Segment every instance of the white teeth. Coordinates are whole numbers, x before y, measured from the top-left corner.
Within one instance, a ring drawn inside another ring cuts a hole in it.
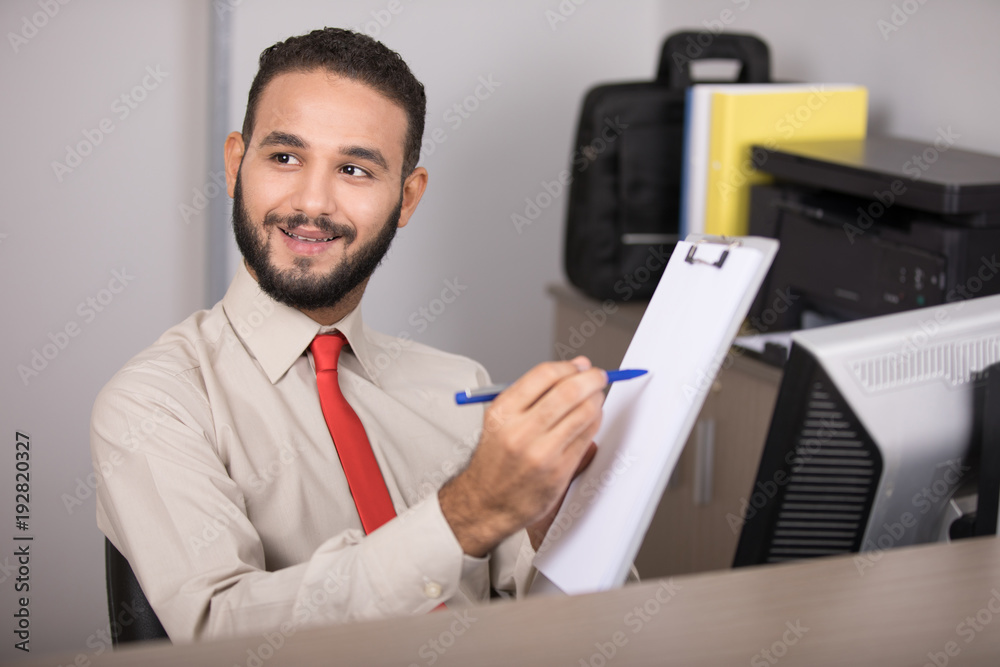
[[[303,237],[292,233],[286,230],[282,229],[283,232],[290,237],[301,241],[315,243],[328,242],[336,239],[338,237],[331,237],[323,239],[315,239]]]

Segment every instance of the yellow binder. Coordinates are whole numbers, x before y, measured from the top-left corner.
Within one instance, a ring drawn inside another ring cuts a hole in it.
[[[795,90],[777,86],[773,92],[758,92],[761,86],[754,86],[755,93],[720,92],[713,94],[707,189],[705,207],[705,234],[745,236],[748,232],[749,190],[751,185],[770,182],[769,176],[753,168],[751,149],[754,144],[778,149],[796,141],[814,141],[863,138],[866,134],[867,118],[867,89],[861,86],[814,84]]]

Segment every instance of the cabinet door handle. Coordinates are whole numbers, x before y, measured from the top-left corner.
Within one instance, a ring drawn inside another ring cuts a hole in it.
[[[693,494],[693,501],[696,506],[709,504],[712,498],[713,486],[715,419],[704,419],[697,421],[695,429],[695,456]]]

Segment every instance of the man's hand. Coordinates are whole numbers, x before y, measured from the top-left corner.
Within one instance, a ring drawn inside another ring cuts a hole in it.
[[[527,531],[532,547],[537,553],[548,531],[555,519],[568,492],[568,487],[553,508],[549,513],[538,521],[528,526]],[[597,450],[597,445],[592,442],[586,452],[583,459],[572,477],[574,479],[588,467],[596,454]]]
[[[441,509],[466,554],[483,557],[505,538],[525,527],[532,527],[533,539],[543,537],[571,481],[584,462],[600,424],[606,375],[603,370],[591,368],[587,358],[578,357],[570,362],[548,362],[535,367],[498,396],[486,411],[483,436],[466,470],[447,483],[438,493]]]

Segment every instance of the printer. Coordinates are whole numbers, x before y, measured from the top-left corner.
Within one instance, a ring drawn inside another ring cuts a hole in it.
[[[778,149],[753,146],[753,166],[773,176],[775,182],[751,188],[749,234],[780,239],[781,248],[750,312],[749,323],[758,332],[784,331],[892,313],[1000,292],[1000,157],[957,149],[944,131],[929,144],[892,137],[871,137],[860,140],[794,143]]]

